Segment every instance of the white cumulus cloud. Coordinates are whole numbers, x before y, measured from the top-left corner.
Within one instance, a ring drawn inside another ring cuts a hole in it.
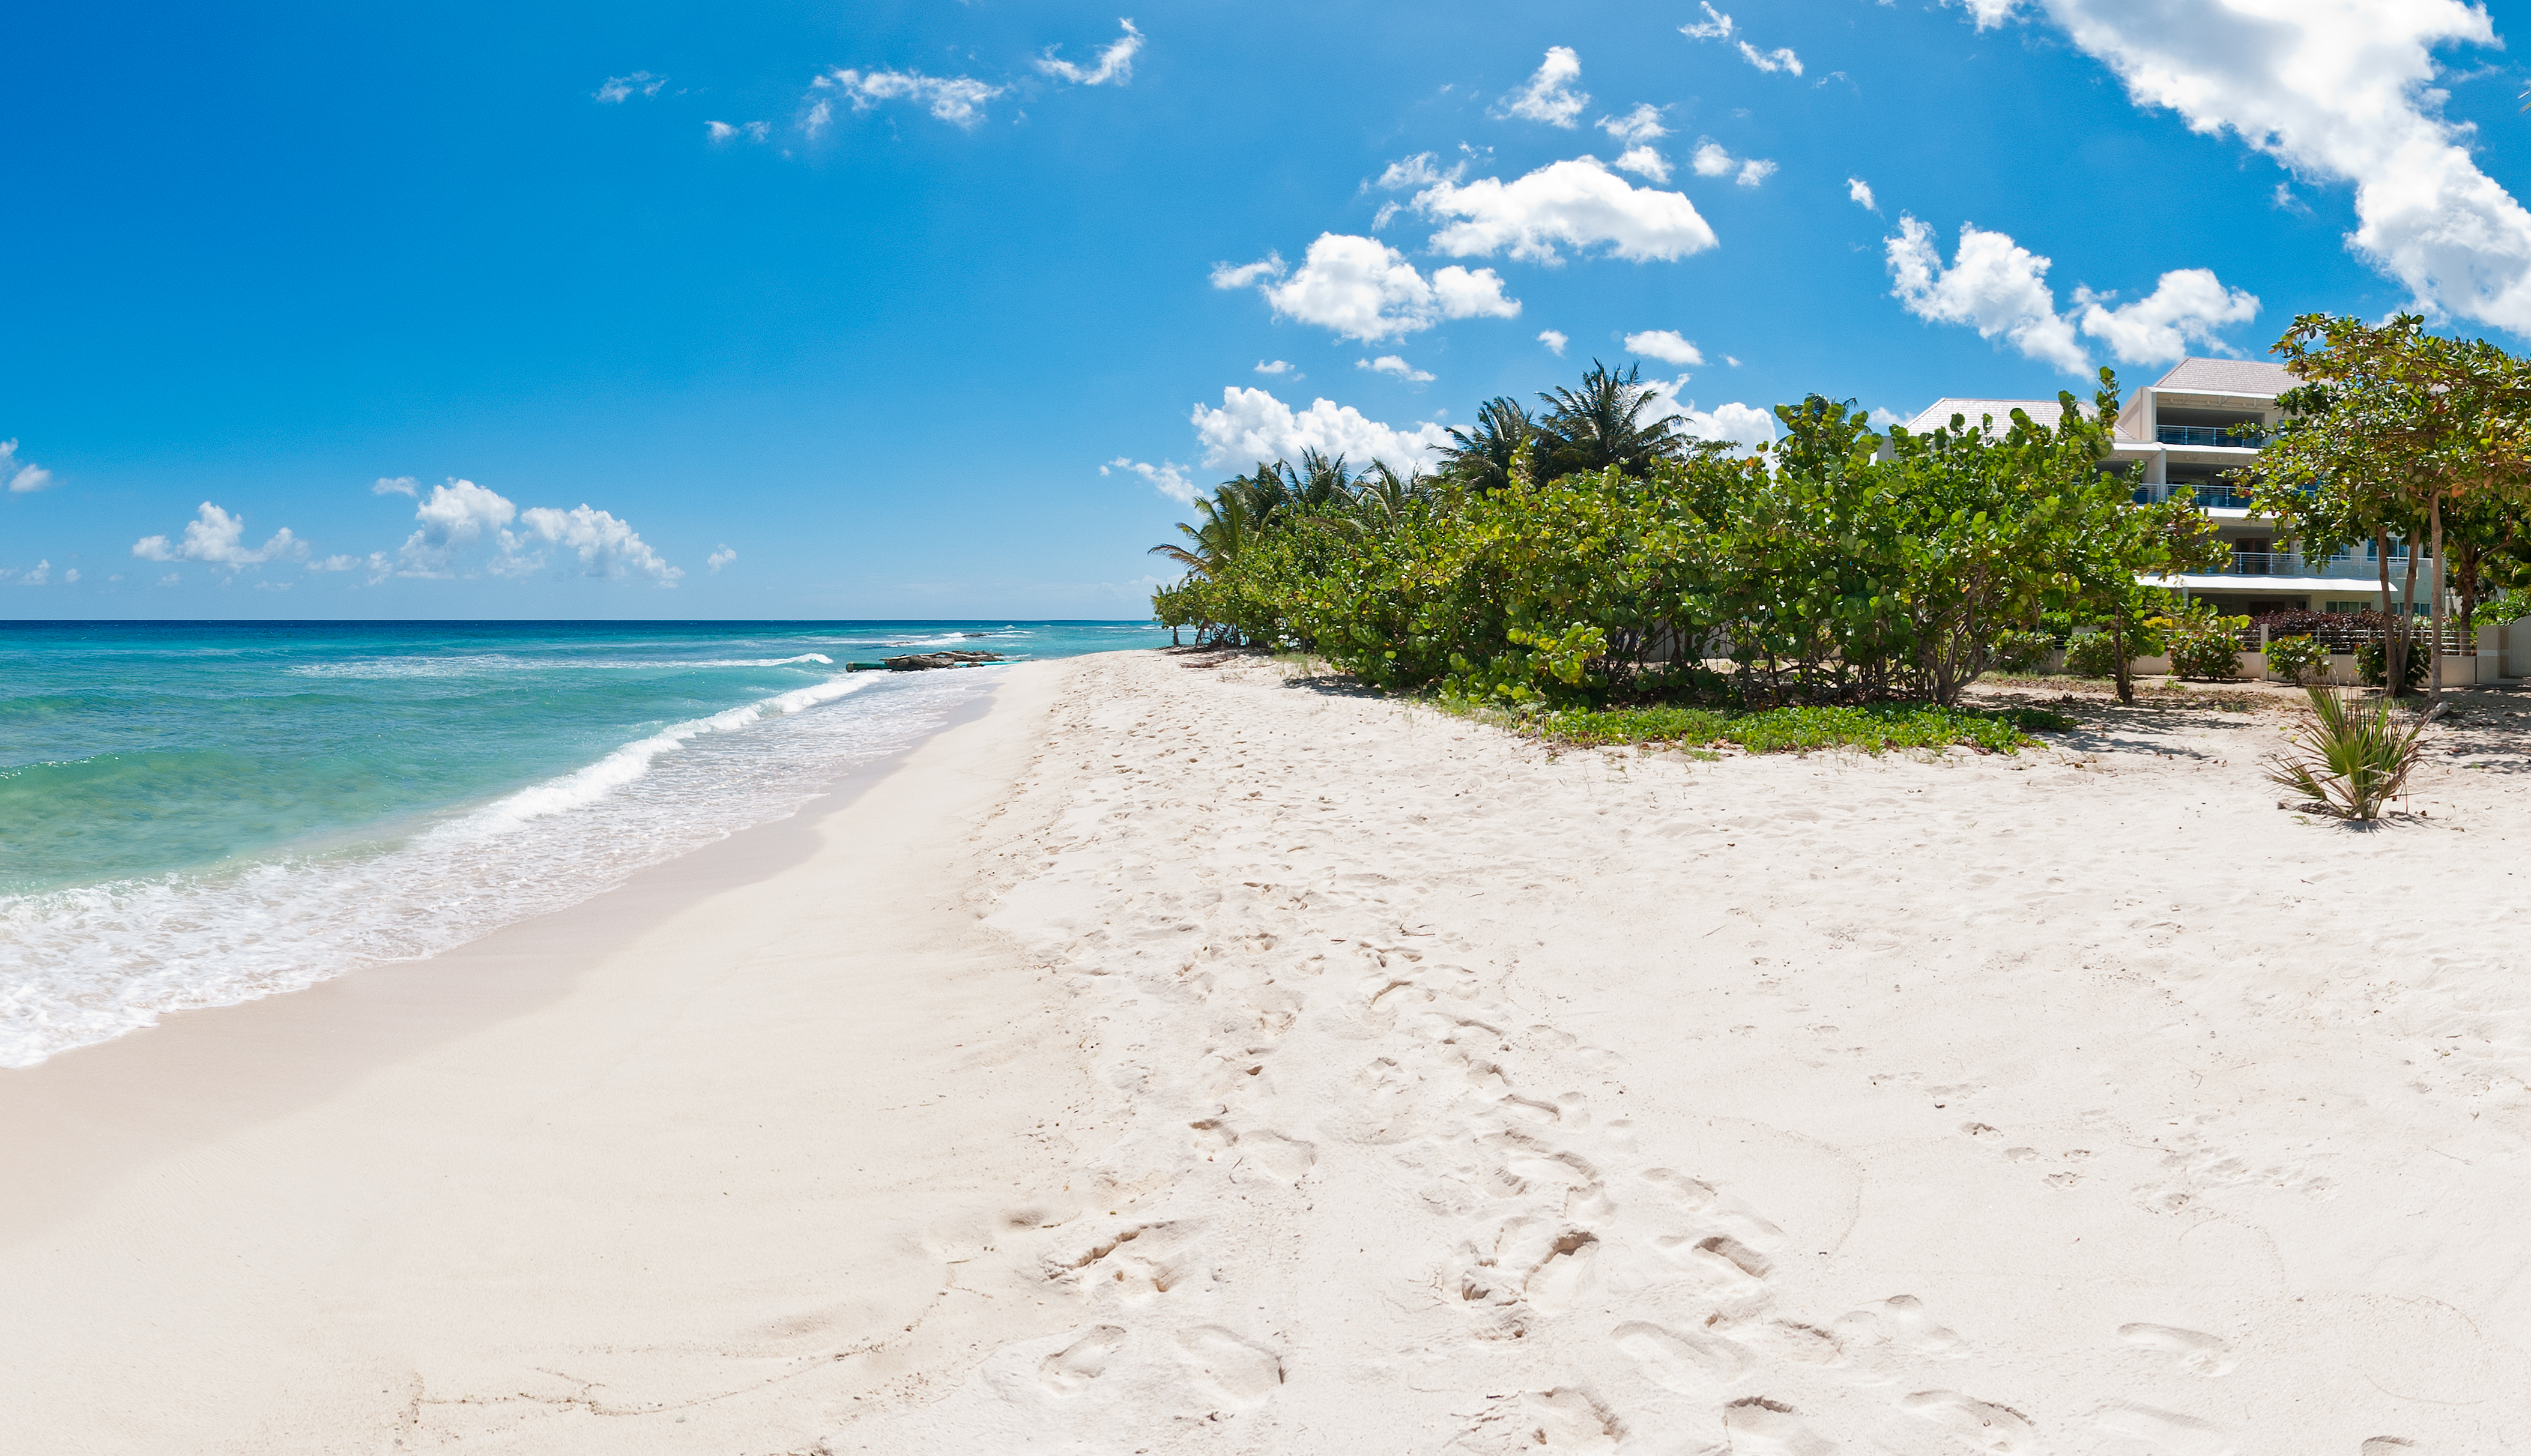
[[[1550,353],[1559,358],[1563,356],[1569,341],[1568,336],[1560,331],[1550,329],[1542,331],[1536,339],[1547,346]]]
[[[1434,374],[1415,368],[1400,356],[1390,355],[1357,361],[1357,368],[1389,374],[1412,383],[1430,382],[1435,378]]]
[[[1262,389],[1228,386],[1218,409],[1197,404],[1191,418],[1209,465],[1235,464],[1243,469],[1257,461],[1297,460],[1307,448],[1345,458],[1358,466],[1377,459],[1401,472],[1430,466],[1434,452],[1450,443],[1445,430],[1438,423],[1424,422],[1403,430],[1369,419],[1356,410],[1320,397],[1307,411],[1296,412]]]
[[[2260,301],[2245,290],[2227,289],[2210,268],[2165,271],[2152,294],[2119,307],[2109,307],[2109,297],[2078,286],[2074,299],[2083,333],[2102,339],[2118,361],[2137,364],[2169,363],[2185,357],[2192,342],[2220,352],[2232,352],[2216,331],[2225,325],[2250,321],[2260,311]]]
[[[971,131],[984,122],[985,104],[1004,93],[1004,88],[964,77],[939,79],[914,71],[869,71],[838,69],[813,79],[812,86],[843,95],[857,112],[867,112],[886,100],[905,99],[925,105],[934,118]],[[808,128],[814,136],[831,113],[821,98],[813,109]]]
[[[47,584],[50,579],[50,564],[48,558],[40,559],[36,565],[18,575],[15,580],[17,585],[28,587],[39,587]],[[76,581],[76,571],[70,574],[70,580]],[[5,578],[8,574],[0,571],[0,578]]]
[[[1285,361],[1278,359],[1270,362],[1261,361],[1255,365],[1255,372],[1266,375],[1278,376],[1289,374],[1296,374],[1295,366]]]
[[[1757,187],[1777,170],[1777,164],[1771,160],[1735,157],[1720,143],[1706,139],[1691,155],[1691,166],[1699,176],[1719,177],[1737,173],[1735,182],[1742,187]]]
[[[499,532],[516,518],[516,507],[508,498],[469,480],[454,479],[431,488],[431,494],[417,505],[416,518],[421,524],[401,547],[394,567],[398,575],[432,577],[453,575],[457,555]],[[383,556],[372,553],[372,571],[383,571]]]
[[[1120,21],[1124,34],[1102,49],[1095,66],[1085,67],[1058,58],[1051,46],[1036,63],[1039,70],[1046,75],[1083,85],[1123,84],[1130,83],[1133,59],[1144,43],[1144,37],[1130,19]]]
[[[285,526],[259,546],[249,547],[244,540],[245,516],[231,514],[207,500],[199,505],[196,519],[185,526],[180,539],[173,541],[165,534],[142,537],[130,550],[135,558],[159,562],[199,562],[235,569],[259,565],[273,561],[306,559],[309,547]]]
[[[661,587],[672,587],[685,573],[665,562],[625,521],[585,504],[568,511],[539,506],[519,513],[519,532],[502,532],[503,560],[494,567],[506,574],[525,574],[544,565],[545,553],[531,547],[548,544],[577,557],[580,576],[603,578],[646,577]]]
[[[1670,164],[1664,156],[1650,145],[1638,145],[1625,149],[1612,163],[1617,169],[1634,173],[1658,183],[1666,183],[1670,176]]]
[[[1886,240],[1886,257],[1895,283],[1893,294],[1908,311],[1933,321],[1973,325],[1984,339],[2003,338],[2025,355],[2077,374],[2088,371],[2088,361],[2071,324],[2055,312],[2054,296],[2045,277],[2052,261],[2018,246],[2009,236],[1965,225],[1953,262],[1945,268],[1930,225],[1902,212],[1900,235]]]
[[[1701,365],[1706,362],[1697,347],[1674,330],[1663,329],[1627,334],[1623,342],[1629,352],[1680,365]]]
[[[1111,470],[1120,471],[1139,476],[1163,495],[1181,504],[1191,504],[1197,493],[1194,483],[1178,464],[1165,460],[1157,466],[1121,456],[1099,467],[1101,476],[1110,476]]]
[[[410,497],[418,495],[419,485],[414,476],[379,477],[370,488],[373,495],[400,494]]]
[[[1313,242],[1300,268],[1287,272],[1279,257],[1242,266],[1217,265],[1210,277],[1215,288],[1237,288],[1256,282],[1274,313],[1328,328],[1340,335],[1371,342],[1427,329],[1445,318],[1518,315],[1520,303],[1504,297],[1502,280],[1490,269],[1471,270],[1456,265],[1444,266],[1427,279],[1397,251],[1372,238],[1328,233]]]
[[[1862,207],[1877,212],[1879,211],[1874,193],[1869,184],[1858,178],[1850,177],[1846,180],[1849,198]]]
[[[1541,67],[1520,89],[1502,98],[1502,114],[1543,122],[1562,128],[1573,128],[1575,119],[1588,104],[1589,94],[1573,89],[1572,84],[1580,76],[1581,68],[1577,53],[1571,47],[1555,46],[1547,50]]]
[[[707,567],[714,575],[738,559],[739,554],[725,543],[721,543],[715,550],[707,555],[706,560]]]
[[[1455,255],[1489,255],[1507,249],[1512,256],[1551,263],[1560,261],[1559,244],[1579,250],[1605,243],[1614,256],[1635,260],[1673,260],[1716,246],[1715,234],[1682,194],[1634,187],[1588,156],[1551,163],[1507,184],[1491,177],[1467,184],[1438,183],[1416,195],[1413,205],[1426,216],[1446,222],[1430,240],[1435,250]]]
[[[2023,248],[2007,235],[1963,225],[1960,246],[1946,268],[1929,225],[1902,212],[1899,235],[1886,240],[1886,255],[1894,282],[1893,294],[1909,311],[1930,320],[1973,325],[1984,339],[2003,339],[2028,356],[2080,375],[2090,367],[2076,331],[2102,340],[2118,360],[2129,363],[2168,363],[2183,357],[2191,343],[2229,353],[2218,330],[2255,317],[2261,303],[2246,291],[2225,288],[2211,269],[2165,271],[2153,294],[2113,308],[2110,295],[2077,287],[2073,313],[2060,316],[2046,277],[2052,261]]]
[[[639,71],[629,76],[608,78],[593,95],[593,99],[606,104],[621,104],[637,94],[646,98],[654,97],[664,85],[667,78],[653,75],[646,71]]]
[[[1689,377],[1682,375],[1673,381],[1647,380],[1652,390],[1646,413],[1647,420],[1675,419],[1682,433],[1697,439],[1728,441],[1735,447],[1734,453],[1746,453],[1776,438],[1775,420],[1770,411],[1741,403],[1725,403],[1711,411],[1702,411],[1683,393]]]
[[[2201,135],[2232,135],[2310,181],[2351,182],[2357,226],[2347,241],[2360,257],[2408,289],[2416,305],[2431,314],[2447,312],[2517,332],[2531,332],[2531,212],[2482,170],[2471,154],[2472,127],[2446,119],[2434,48],[2448,45],[2499,46],[2488,8],[2450,0],[2171,0],[2141,7],[2105,0],[2047,0],[2045,11],[2086,52],[2106,62],[2140,107],[2170,110]],[[2008,0],[1973,0],[1969,8],[1981,28],[2002,23],[2014,10]]]
[[[0,443],[0,480],[5,480],[11,493],[28,493],[41,490],[57,483],[56,477],[48,471],[30,462],[21,462],[17,454],[19,441],[13,438]]]

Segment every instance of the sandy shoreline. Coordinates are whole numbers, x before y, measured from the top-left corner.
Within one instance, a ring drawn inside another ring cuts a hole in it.
[[[985,716],[941,733],[847,804],[727,852],[729,875],[684,904],[597,903],[433,963],[196,1018],[0,1080],[0,1138],[22,1179],[0,1208],[0,1407],[46,1451],[1575,1451],[2453,1452],[2529,1449],[2531,1023],[2515,941],[2531,829],[2514,728],[2478,730],[2486,768],[2445,768],[2418,796],[2431,814],[2368,836],[2280,813],[2252,766],[2276,720],[2184,708],[2126,715],[2021,758],[1550,756],[1483,728],[1242,664],[1124,652],[1015,669]]]

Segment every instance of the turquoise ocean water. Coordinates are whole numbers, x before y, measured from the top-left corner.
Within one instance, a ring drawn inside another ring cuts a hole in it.
[[[799,809],[844,772],[909,746],[1000,679],[1000,670],[846,674],[844,663],[901,651],[962,646],[1030,659],[1166,644],[1148,623],[843,623],[0,624],[0,1067],[20,1066],[148,1024],[164,1011],[239,1002],[381,963],[430,955],[521,919],[588,899],[645,867]]]

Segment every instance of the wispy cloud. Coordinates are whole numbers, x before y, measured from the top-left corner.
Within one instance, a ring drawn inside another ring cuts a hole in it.
[[[1357,361],[1356,368],[1388,374],[1411,383],[1431,382],[1435,376],[1430,372],[1415,368],[1400,356],[1390,355]]]
[[[740,554],[723,542],[706,557],[706,564],[711,573],[716,574],[736,560]]]
[[[605,104],[620,104],[637,95],[646,98],[655,97],[668,79],[643,70],[624,77],[609,77],[593,95],[593,99]]]
[[[812,87],[843,95],[857,112],[868,112],[885,101],[903,99],[923,104],[935,119],[972,131],[984,120],[984,106],[1007,89],[966,77],[938,78],[912,71],[868,71],[838,69],[813,79]],[[813,136],[822,130],[832,112],[822,97],[814,104],[807,126]]]
[[[1701,7],[1708,18],[1705,22],[1682,26],[1679,32],[1693,39],[1722,40],[1731,42],[1743,59],[1760,71],[1770,73],[1786,72],[1796,77],[1803,75],[1803,65],[1794,51],[1783,47],[1762,50],[1745,38],[1731,16],[1719,12],[1710,3],[1702,3]]]
[[[1057,57],[1052,46],[1036,62],[1037,68],[1046,75],[1083,85],[1123,84],[1130,83],[1133,60],[1146,40],[1129,18],[1120,21],[1124,35],[1101,49],[1096,66],[1086,68]]]
[[[703,123],[708,140],[717,143],[725,143],[743,136],[751,141],[764,142],[769,135],[769,124],[762,121],[753,121],[735,125],[708,119]]]
[[[1858,177],[1848,177],[1847,188],[1850,199],[1862,207],[1876,212],[1880,211],[1873,190],[1868,183]]]
[[[1163,495],[1181,504],[1191,504],[1196,494],[1195,486],[1182,468],[1174,463],[1165,461],[1156,466],[1120,456],[1098,468],[1100,476],[1107,476],[1114,471],[1121,471],[1141,477]]]

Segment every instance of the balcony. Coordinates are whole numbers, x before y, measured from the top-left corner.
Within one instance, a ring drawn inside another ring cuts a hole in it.
[[[2378,581],[2379,571],[2377,560],[2350,553],[2325,558],[2306,558],[2298,553],[2237,551],[2211,572],[2190,574],[2247,577],[2281,577]],[[2394,590],[2403,580],[2408,559],[2395,555],[2390,563]],[[2420,583],[2432,581],[2434,562],[2420,555],[2417,562]]]
[[[2258,449],[2264,445],[2264,431],[2252,426],[2222,427],[2184,425],[2159,425],[2156,432],[2159,442],[2167,445]]]

